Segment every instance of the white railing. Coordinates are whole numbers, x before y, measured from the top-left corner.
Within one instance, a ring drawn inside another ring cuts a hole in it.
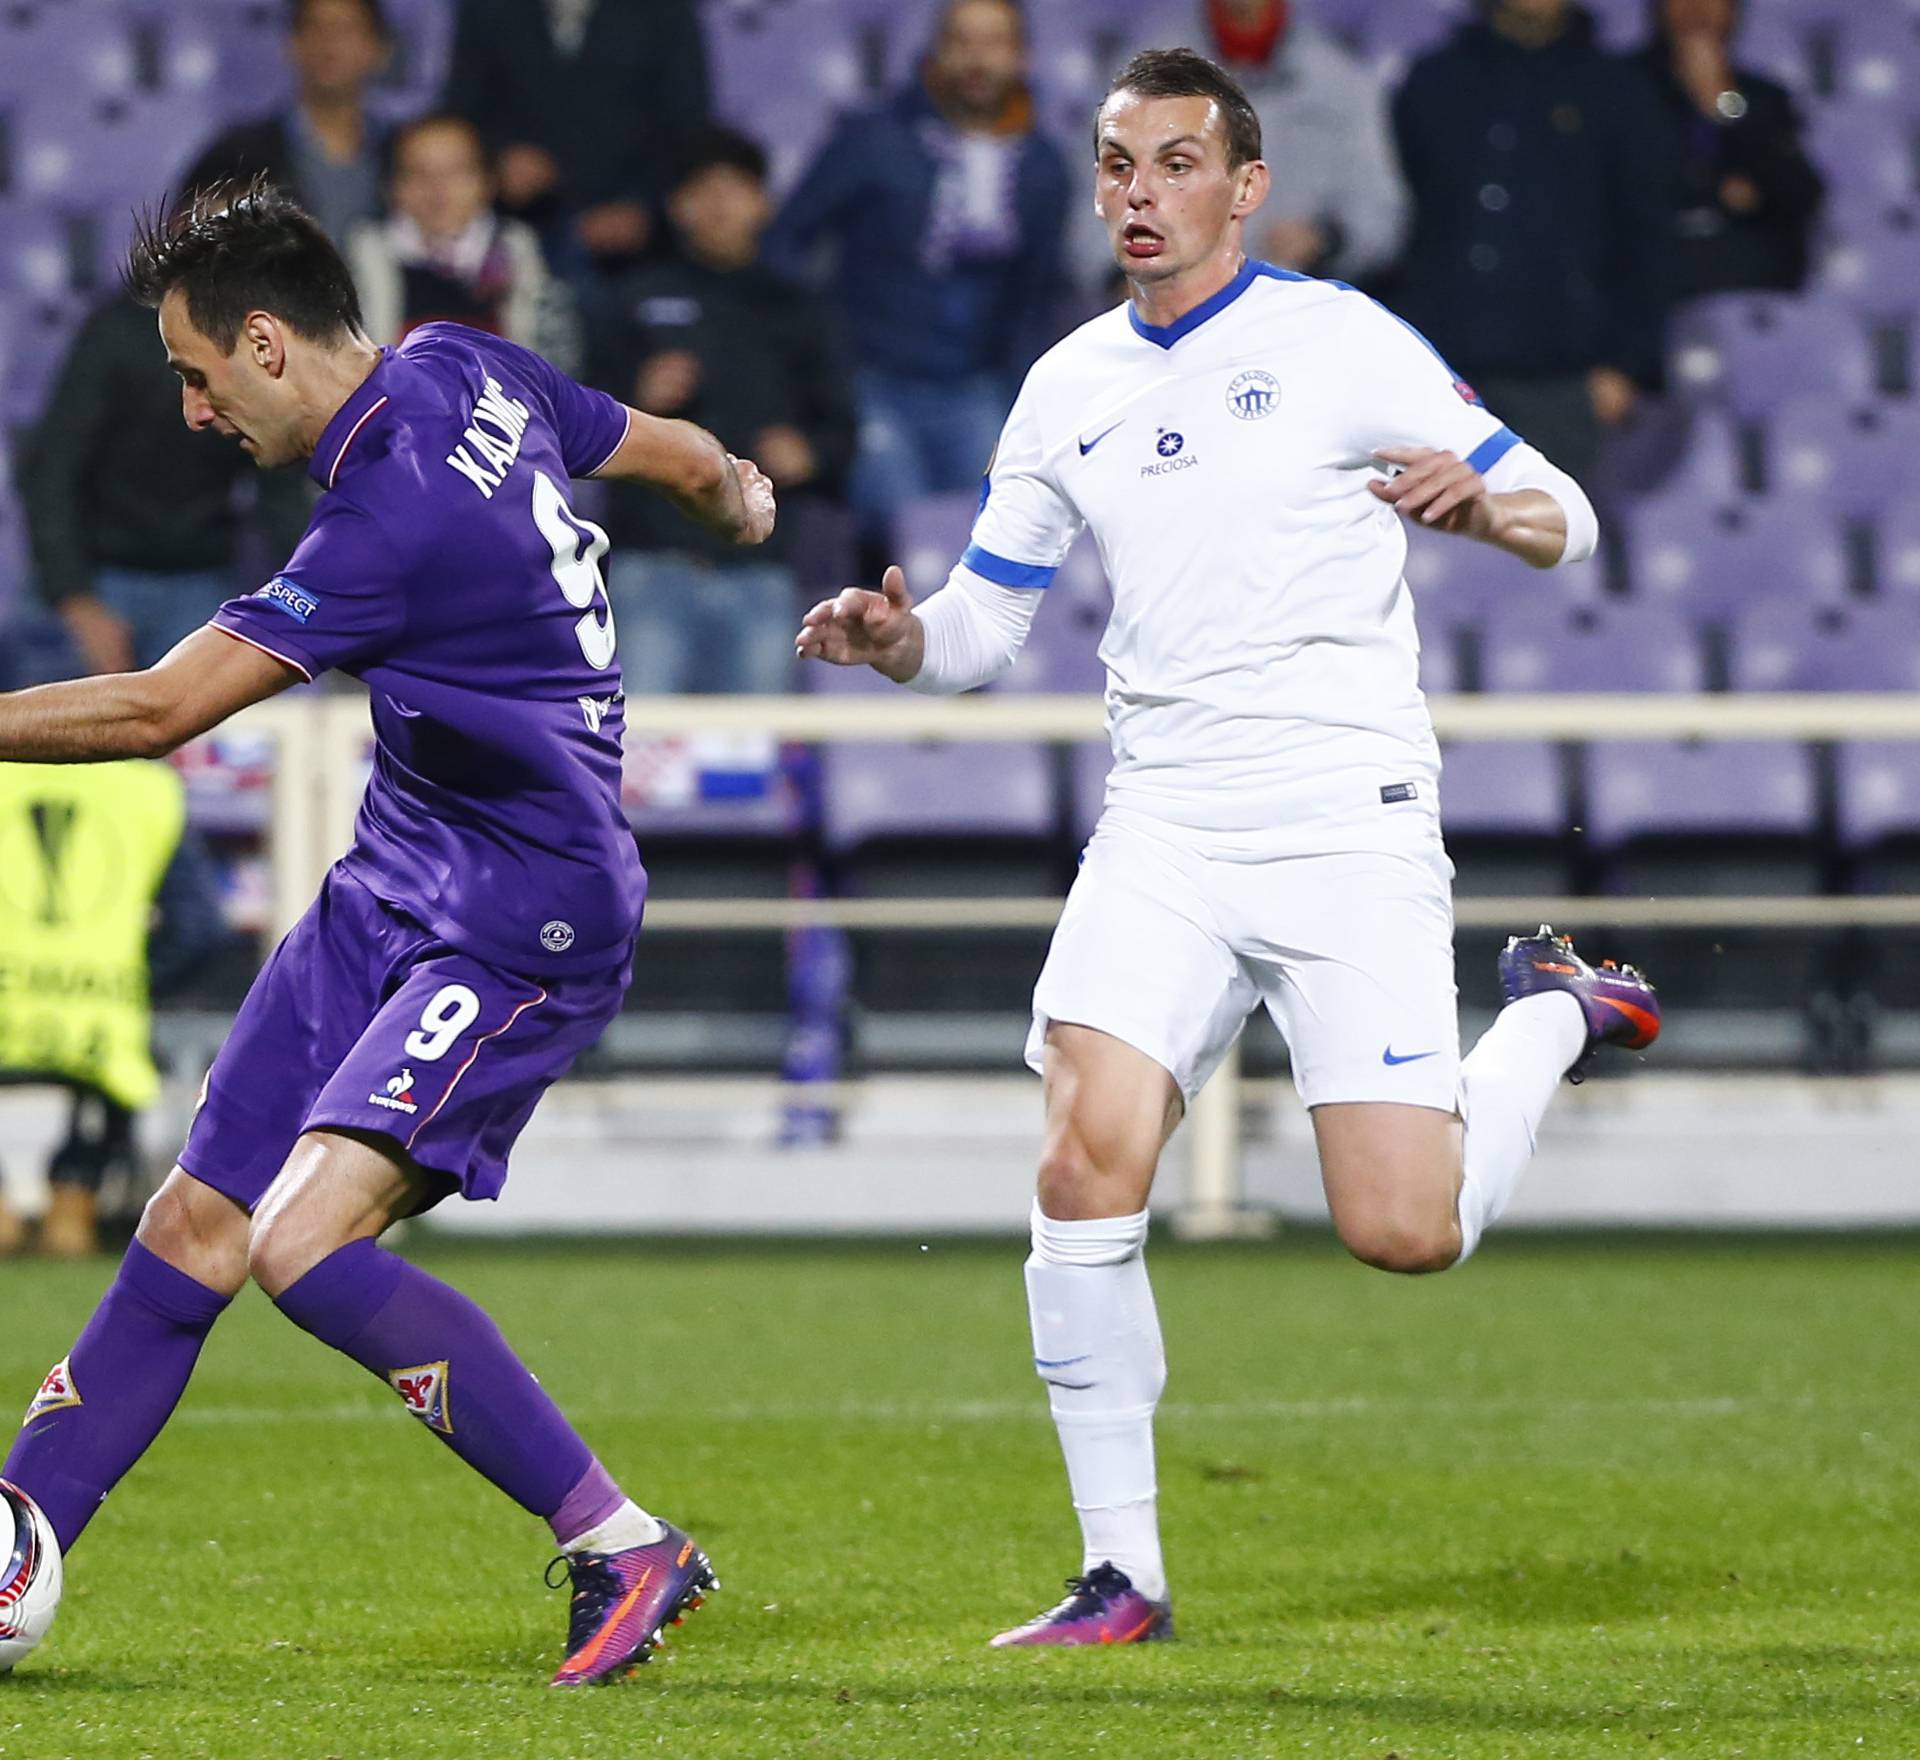
[[[1849,738],[1920,739],[1920,695],[1634,695],[1627,714],[1618,695],[1433,696],[1428,701],[1442,740],[1679,738],[1832,740]],[[627,730],[640,735],[754,734],[815,743],[935,740],[1078,742],[1103,737],[1103,706],[1099,697],[1015,694],[933,699],[903,692],[877,696],[679,697],[628,700]],[[252,709],[235,725],[271,737],[278,747],[271,817],[273,930],[282,934],[306,908],[328,866],[348,846],[358,805],[369,724],[363,697],[306,693]],[[1920,926],[1920,896],[1577,898],[1544,895],[1458,898],[1456,922],[1476,929],[1546,921],[1587,926],[1684,928]],[[758,899],[660,900],[649,905],[648,926],[657,931],[779,931],[815,925],[864,930],[1050,928],[1059,915],[1059,897],[1018,898]],[[1200,1237],[1241,1232],[1238,1123],[1242,1084],[1237,1057],[1231,1057],[1191,1110],[1192,1169],[1183,1229]]]

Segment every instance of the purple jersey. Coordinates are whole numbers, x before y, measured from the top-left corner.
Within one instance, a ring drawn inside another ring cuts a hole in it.
[[[215,625],[314,676],[337,667],[369,685],[377,741],[373,771],[345,867],[378,898],[406,913],[453,947],[513,972],[566,975],[602,970],[630,957],[646,883],[620,799],[623,710],[613,622],[599,572],[607,536],[568,507],[568,478],[595,472],[621,444],[629,418],[619,401],[577,385],[528,349],[457,325],[425,324],[389,351],[323,431],[310,470],[325,492],[287,567],[257,592],[224,605]]]

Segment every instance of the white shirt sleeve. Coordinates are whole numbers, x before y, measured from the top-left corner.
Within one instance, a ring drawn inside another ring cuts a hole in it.
[[[1598,522],[1590,501],[1577,482],[1487,410],[1475,393],[1416,330],[1364,295],[1355,295],[1357,325],[1349,336],[1354,424],[1350,437],[1356,453],[1368,458],[1384,447],[1422,446],[1453,452],[1481,474],[1496,493],[1537,487],[1558,502],[1566,517],[1569,539],[1556,567],[1587,560],[1597,547]]]
[[[924,694],[947,694],[976,688],[1009,669],[1018,655],[1043,594],[1085,523],[1055,479],[1038,416],[1041,401],[1030,374],[1006,423],[988,471],[969,544],[945,587],[916,608],[925,632],[925,659],[909,687]]]
[[[1589,498],[1574,478],[1554,465],[1531,444],[1522,443],[1510,449],[1484,474],[1490,488],[1497,493],[1534,488],[1547,494],[1560,505],[1568,527],[1564,551],[1554,566],[1562,567],[1590,560],[1597,548],[1599,532],[1598,518]]]

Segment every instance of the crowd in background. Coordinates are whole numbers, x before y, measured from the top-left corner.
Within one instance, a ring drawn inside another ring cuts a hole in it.
[[[1030,21],[1016,0],[949,0],[912,78],[881,102],[846,114],[777,200],[763,142],[713,122],[707,51],[692,0],[466,0],[456,10],[445,89],[401,122],[368,101],[394,46],[382,0],[289,0],[284,48],[296,80],[291,103],[220,133],[185,173],[186,186],[265,173],[293,191],[348,251],[374,339],[395,343],[417,323],[448,318],[504,333],[646,410],[698,420],[765,467],[792,509],[847,509],[865,566],[883,558],[904,505],[976,483],[1025,367],[1066,328],[1120,293],[1103,242],[1087,224],[1090,142],[1048,132],[1029,83]],[[1662,385],[1664,319],[1674,300],[1729,288],[1798,286],[1822,192],[1787,91],[1737,64],[1737,0],[1649,0],[1645,49],[1611,54],[1572,0],[1485,0],[1392,91],[1296,0],[1164,0],[1134,13],[1118,51],[1183,41],[1207,50],[1244,83],[1260,116],[1274,185],[1250,242],[1270,262],[1376,291],[1420,328],[1505,419],[1579,476],[1596,472],[1605,435]],[[91,668],[150,662],[230,591],[244,526],[269,562],[300,526],[305,488],[296,478],[242,485],[250,469],[231,447],[183,433],[146,316],[113,299],[80,332],[19,464],[35,585]],[[780,546],[745,559],[700,542],[645,499],[616,496],[607,514],[619,547],[611,584],[630,690],[786,688],[797,587]]]

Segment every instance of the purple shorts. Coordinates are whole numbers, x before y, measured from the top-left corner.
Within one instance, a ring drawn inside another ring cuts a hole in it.
[[[274,952],[254,983],[215,1062],[179,1161],[188,1173],[252,1210],[265,1195],[303,1132],[333,1127],[378,1133],[392,1139],[419,1166],[447,1177],[469,1199],[495,1199],[505,1182],[509,1152],[546,1090],[595,1042],[621,1008],[630,973],[624,965],[603,974],[540,981],[501,970],[456,950],[336,867],[315,903]]]

